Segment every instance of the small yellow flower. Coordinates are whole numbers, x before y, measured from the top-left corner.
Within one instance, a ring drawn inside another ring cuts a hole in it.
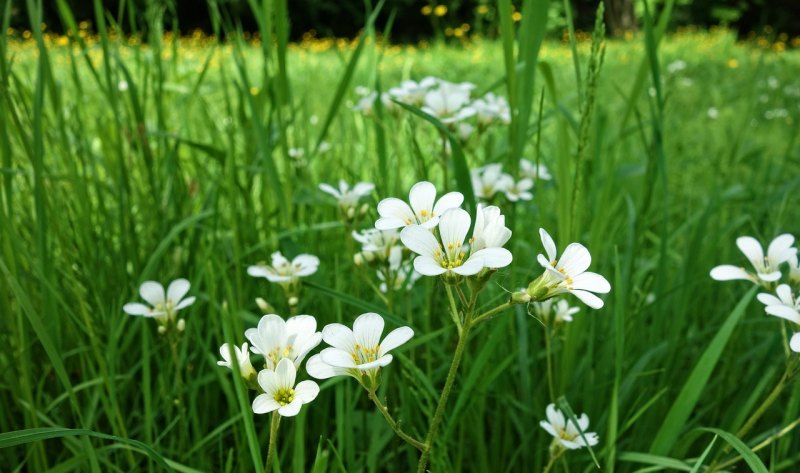
[[[479,5],[476,10],[478,14],[483,15],[484,15],[488,14],[489,10],[489,7],[486,5]]]
[[[254,96],[258,94],[259,93],[259,89],[257,87],[253,86],[251,86],[249,90],[250,94]]]
[[[447,14],[448,10],[447,6],[443,5],[438,5],[434,8],[433,13],[438,17],[442,17]]]
[[[739,63],[737,59],[733,58],[731,58],[727,60],[726,64],[728,68],[735,69],[739,67]]]
[[[517,22],[521,21],[522,17],[522,14],[519,12],[515,12],[517,11],[513,12],[511,16],[513,21],[516,22]]]
[[[431,15],[433,9],[430,5],[426,5],[422,7],[421,10],[422,15],[427,16]]]

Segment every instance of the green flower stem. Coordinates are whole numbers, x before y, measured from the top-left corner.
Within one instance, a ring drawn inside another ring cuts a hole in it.
[[[552,353],[551,332],[549,326],[545,325],[544,327],[544,331],[546,351],[547,377],[549,394],[550,396],[551,402],[555,402],[554,377],[553,372]]]
[[[459,337],[461,337],[463,329],[456,303],[452,290],[449,284],[445,283],[445,287],[448,298],[450,305],[451,312],[451,316],[456,326],[458,331]]]
[[[417,473],[424,473],[426,468],[437,432],[443,416],[447,401],[455,379],[457,371],[465,349],[470,331],[473,325],[472,320],[468,317],[465,321],[461,332],[459,336],[457,347],[447,376],[446,382],[437,405],[425,442],[417,468]]]
[[[797,419],[779,431],[752,448],[753,454],[765,448],[770,445],[775,441],[786,435],[796,428],[800,423],[800,419]],[[717,467],[721,470],[724,470],[744,459],[740,454],[734,458],[723,463]]]
[[[497,314],[515,305],[515,304],[509,301],[486,312],[478,316],[474,319],[474,323],[476,324],[483,321],[488,319]]]
[[[420,451],[425,451],[425,444],[424,444],[418,440],[402,431],[397,421],[393,419],[386,406],[382,404],[374,390],[367,389],[369,397],[373,402],[384,417],[389,425],[400,438]]]
[[[550,471],[556,463],[567,450],[559,445],[558,446],[554,453],[552,448],[550,458],[548,462],[543,471],[543,473],[549,473]]]
[[[273,411],[272,416],[269,439],[268,452],[264,470],[265,473],[269,473],[272,469],[273,463],[273,459],[275,455],[279,426],[281,417],[277,411]]]

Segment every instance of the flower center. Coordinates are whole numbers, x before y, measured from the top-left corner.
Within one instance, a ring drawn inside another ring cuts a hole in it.
[[[369,363],[373,362],[377,360],[380,348],[379,344],[372,347],[363,346],[357,343],[354,345],[354,350],[351,354],[353,361],[358,365]]]
[[[273,398],[277,402],[282,406],[289,404],[294,400],[295,390],[292,388],[281,388],[274,392]]]
[[[266,357],[275,365],[283,358],[293,360],[295,356],[292,345],[288,345],[284,347],[278,346],[268,353]]]

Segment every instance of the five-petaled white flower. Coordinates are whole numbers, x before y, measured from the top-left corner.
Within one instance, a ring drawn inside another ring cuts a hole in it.
[[[347,182],[339,180],[338,190],[328,183],[323,183],[319,185],[319,189],[331,195],[337,199],[339,206],[346,210],[357,206],[359,201],[363,197],[368,196],[374,189],[374,184],[367,182],[359,182],[351,188]]]
[[[388,91],[389,96],[400,102],[415,106],[420,106],[424,100],[426,93],[437,84],[437,79],[429,76],[424,78],[418,83],[412,80],[403,81],[400,86],[391,88]]]
[[[550,434],[562,446],[568,449],[577,449],[588,446],[596,446],[599,440],[597,433],[592,432],[587,432],[589,425],[589,418],[585,413],[578,417],[577,416],[578,426],[570,419],[566,419],[565,415],[551,403],[547,406],[546,411],[547,420],[540,421],[540,426]]]
[[[441,243],[431,231],[419,225],[411,225],[401,230],[401,240],[406,247],[418,254],[414,261],[414,268],[423,275],[432,276],[453,273],[464,276],[475,275],[485,268],[496,269],[510,265],[513,255],[505,248],[488,246],[490,240],[486,237],[503,239],[506,234],[498,227],[503,223],[494,221],[488,227],[484,226],[480,237],[487,247],[474,251],[464,244],[472,219],[465,210],[457,208],[448,210],[442,215],[438,226]]]
[[[307,254],[302,254],[295,257],[291,262],[280,253],[276,251],[271,256],[271,266],[263,264],[248,267],[248,275],[255,277],[263,277],[271,282],[278,283],[290,283],[295,281],[300,277],[308,276],[313,274],[317,271],[319,264],[319,259],[315,256]]]
[[[476,110],[476,114],[478,123],[483,126],[487,126],[497,122],[507,125],[511,122],[511,113],[509,105],[507,101],[504,97],[495,95],[491,92],[472,102],[471,107]]]
[[[245,330],[245,335],[251,344],[251,352],[264,355],[266,369],[274,370],[281,359],[286,358],[293,362],[295,366],[299,367],[305,356],[321,342],[323,333],[315,331],[317,324],[314,317],[307,315],[300,315],[291,317],[285,321],[279,316],[274,314],[266,314],[260,320],[257,327]]]
[[[435,187],[431,182],[421,181],[412,186],[409,195],[409,204],[397,198],[387,198],[380,201],[377,208],[380,217],[375,224],[375,228],[382,230],[394,229],[417,224],[422,225],[426,228],[432,228],[437,224],[440,216],[449,209],[456,208],[462,204],[464,197],[460,192],[450,192],[440,197],[437,202],[436,197],[437,192]]]
[[[502,164],[498,163],[495,163],[471,170],[471,179],[476,198],[490,200],[499,192],[504,192],[515,183],[513,178],[508,174],[502,172]]]
[[[552,177],[547,167],[542,162],[537,165],[526,159],[520,159],[520,172],[523,177],[535,180],[551,180]]]
[[[406,326],[395,329],[381,339],[384,328],[384,320],[380,315],[373,313],[366,313],[359,316],[354,322],[352,330],[344,325],[336,323],[327,325],[323,330],[323,340],[331,346],[320,353],[311,357],[306,365],[306,369],[311,376],[320,379],[326,379],[334,376],[349,375],[361,381],[366,376],[374,382],[379,369],[389,364],[393,358],[389,352],[407,342],[414,334],[412,329]]]
[[[361,232],[353,231],[352,235],[355,240],[362,244],[362,249],[361,254],[367,261],[371,261],[376,258],[382,261],[388,260],[396,249],[402,249],[398,246],[399,238],[399,233],[397,229],[379,230],[374,228],[365,230]]]
[[[529,178],[524,178],[515,182],[513,181],[508,185],[504,191],[504,193],[507,199],[512,202],[533,200],[533,195],[530,191],[534,185],[534,181]]]
[[[796,254],[797,249],[793,247],[794,237],[789,234],[782,234],[771,241],[765,257],[761,244],[754,237],[746,236],[737,238],[736,244],[749,261],[755,270],[755,274],[750,273],[743,268],[731,265],[721,265],[711,269],[710,276],[714,279],[719,281],[736,280],[748,280],[757,284],[776,282],[782,276],[779,268],[781,264],[790,260],[792,256]]]
[[[123,311],[130,315],[150,317],[154,317],[160,320],[173,320],[178,311],[191,305],[195,302],[195,297],[184,298],[190,288],[190,284],[188,280],[184,279],[177,279],[172,281],[165,292],[163,285],[157,282],[151,281],[146,281],[140,285],[140,296],[151,305],[149,306],[139,303],[128,303],[123,306]]]
[[[277,411],[279,415],[286,417],[298,415],[302,405],[313,401],[319,393],[319,387],[316,382],[308,380],[295,384],[296,376],[296,366],[289,360],[285,358],[280,360],[274,370],[263,370],[258,373],[257,381],[264,393],[257,396],[252,403],[253,413],[262,414]]]
[[[427,92],[424,97],[422,110],[427,113],[437,118],[444,124],[451,124],[470,117],[476,114],[476,110],[470,106],[470,94],[475,85],[470,83],[463,83],[457,84],[440,80],[438,87]]]
[[[596,273],[586,271],[591,263],[591,256],[587,248],[578,243],[572,243],[566,247],[561,257],[557,259],[557,251],[555,243],[551,237],[544,229],[540,229],[540,236],[547,255],[538,254],[537,259],[541,266],[545,268],[545,273],[530,285],[528,291],[534,300],[543,300],[561,293],[570,293],[576,296],[584,303],[590,307],[598,309],[603,307],[603,301],[593,293],[609,293],[611,288],[609,282],[602,276]]]
[[[236,359],[235,363],[239,366],[240,373],[243,378],[248,379],[256,375],[256,371],[252,365],[250,359],[250,353],[248,349],[248,344],[246,341],[240,349],[238,346],[225,343],[220,348],[220,354],[223,360],[217,362],[218,365],[226,367],[232,370],[234,361],[231,357],[231,348],[233,349]]]
[[[570,322],[573,320],[571,316],[580,311],[580,307],[571,307],[566,299],[561,299],[557,300],[554,298],[539,302],[534,302],[532,306],[534,314],[540,319],[545,322],[551,321],[555,323]]]

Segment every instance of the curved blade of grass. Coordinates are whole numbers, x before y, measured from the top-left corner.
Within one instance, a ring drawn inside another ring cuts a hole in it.
[[[136,440],[123,438],[86,429],[72,429],[60,427],[43,427],[0,433],[0,449],[51,439],[75,436],[86,436],[93,437],[105,440],[111,440],[125,444],[140,450],[151,459],[164,469],[168,471],[174,471],[167,462],[165,458],[145,443]]]
[[[753,286],[737,305],[714,337],[687,379],[681,391],[668,412],[661,427],[657,433],[650,449],[650,454],[665,455],[671,450],[681,433],[691,413],[694,409],[734,329],[743,315],[748,304],[756,292],[758,288]]]
[[[716,434],[714,437],[692,468],[691,473],[699,473],[706,459],[712,450],[716,441],[719,438]]]
[[[621,452],[618,456],[618,460],[626,462],[640,463],[657,466],[661,468],[682,471],[691,471],[691,467],[683,461],[669,457],[636,452]]]
[[[769,471],[760,459],[747,445],[734,435],[726,431],[715,428],[707,428],[704,427],[696,429],[697,431],[710,432],[723,439],[736,450],[748,465],[753,473],[769,473]]]

